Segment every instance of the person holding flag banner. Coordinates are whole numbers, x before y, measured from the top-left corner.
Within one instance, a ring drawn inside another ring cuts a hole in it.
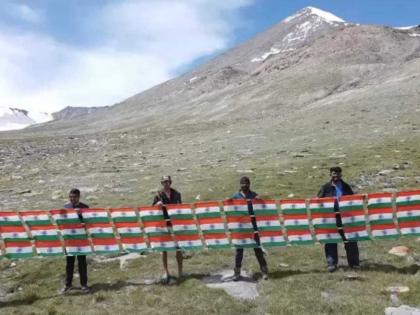
[[[342,180],[342,169],[339,167],[330,167],[330,181],[323,185],[318,192],[318,198],[331,197],[335,197],[334,205],[334,209],[336,220],[336,225],[340,236],[343,241],[346,252],[348,263],[351,268],[359,268],[359,253],[357,241],[348,241],[343,230],[343,226],[339,206],[339,201],[342,196],[354,194],[350,186]],[[337,243],[325,243],[325,254],[329,272],[333,272],[337,270],[338,260],[338,256]]]
[[[176,190],[171,187],[172,181],[170,176],[163,176],[161,179],[162,190],[158,191],[153,201],[153,206],[160,206],[163,212],[168,227],[172,227],[169,215],[167,209],[164,205],[175,204],[182,204],[181,194]],[[168,264],[167,251],[162,251],[162,262],[164,269],[164,274],[162,278],[163,281],[168,284],[172,278],[169,271]],[[183,261],[183,255],[181,249],[177,247],[176,252],[176,257],[178,268],[178,281],[182,278]]]
[[[267,263],[264,257],[264,253],[261,247],[260,240],[258,234],[257,224],[252,204],[252,200],[256,199],[260,199],[257,193],[250,189],[251,185],[250,179],[244,175],[240,180],[240,190],[232,195],[231,199],[236,200],[240,199],[244,199],[248,201],[248,213],[251,219],[252,226],[254,231],[254,237],[255,243],[254,252],[260,266],[261,271],[264,280],[268,280],[268,268]],[[237,247],[235,257],[235,264],[234,271],[233,280],[236,281],[240,280],[241,276],[241,269],[244,252],[244,247]]]

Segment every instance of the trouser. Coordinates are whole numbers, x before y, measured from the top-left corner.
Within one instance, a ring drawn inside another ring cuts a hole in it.
[[[79,273],[80,277],[80,284],[83,286],[87,286],[87,280],[88,282],[87,273],[87,267],[86,256],[84,255],[79,255],[78,257],[77,255]],[[74,269],[75,261],[76,257],[74,256],[66,256],[66,286],[71,286],[72,284]]]
[[[358,245],[356,241],[347,241],[344,234],[343,230],[339,228],[339,232],[344,242],[344,247],[346,251],[347,260],[350,267],[359,266],[359,254]],[[328,265],[338,265],[338,251],[336,243],[326,243],[325,246],[325,253]]]
[[[263,252],[261,248],[254,248],[255,255],[259,263],[261,269],[267,266],[267,263],[264,257],[264,256]],[[242,262],[244,253],[244,249],[242,248],[238,248],[236,249],[235,264],[235,268],[239,269],[242,265]]]

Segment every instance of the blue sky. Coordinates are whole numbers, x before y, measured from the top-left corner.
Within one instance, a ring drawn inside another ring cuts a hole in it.
[[[395,26],[402,26],[420,24],[420,1],[414,0],[329,0],[308,1],[300,0],[122,0],[117,1],[97,0],[78,0],[58,1],[54,0],[14,1],[2,0],[0,4],[0,106],[20,107],[31,110],[52,112],[67,106],[94,106],[111,105],[177,75],[254,36],[306,6],[313,6],[332,13],[349,22]]]

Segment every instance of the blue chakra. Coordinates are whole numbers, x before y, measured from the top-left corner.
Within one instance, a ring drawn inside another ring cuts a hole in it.
[[[50,253],[54,250],[51,248],[47,248],[47,252]]]
[[[220,242],[217,238],[215,241],[216,244],[219,244]]]
[[[210,209],[209,208],[205,208],[204,212],[205,211],[206,212],[210,212]]]

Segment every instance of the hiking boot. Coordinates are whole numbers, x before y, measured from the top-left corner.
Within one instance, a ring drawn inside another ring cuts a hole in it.
[[[87,286],[81,286],[81,289],[83,293],[87,294],[91,293],[91,289]]]
[[[328,272],[332,273],[336,271],[337,269],[337,265],[328,265],[328,266],[327,268]]]
[[[234,274],[232,280],[235,281],[239,281],[241,278],[241,270],[240,268],[236,268],[235,266],[234,270]]]
[[[171,277],[169,274],[165,273],[160,279],[160,282],[163,284],[169,284]]]
[[[264,280],[268,280],[269,276],[268,275],[268,268],[267,266],[263,266],[261,267],[262,279]]]
[[[60,294],[65,294],[69,292],[71,290],[72,290],[73,287],[71,286],[67,286],[67,285],[65,286],[59,290]]]

